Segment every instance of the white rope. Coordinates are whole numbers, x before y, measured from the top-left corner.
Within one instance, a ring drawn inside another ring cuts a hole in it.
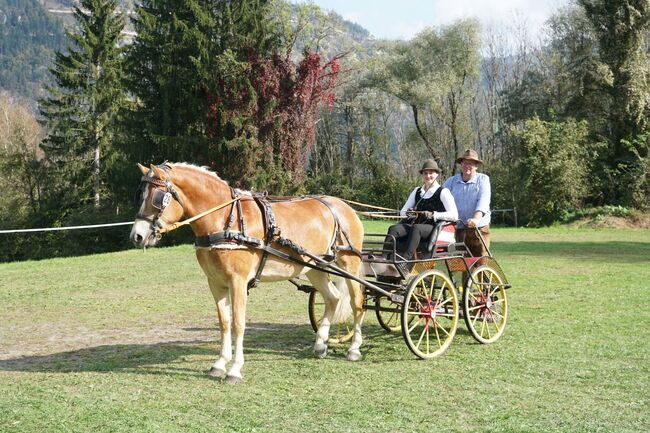
[[[0,234],[17,233],[38,232],[59,231],[66,230],[85,229],[107,227],[127,225],[132,225],[133,223],[131,220],[130,222],[126,222],[107,224],[88,225],[80,226],[57,227],[47,228],[24,229],[10,230],[0,230]]]
[[[395,219],[399,219],[403,218],[402,216],[398,215],[387,215],[383,213],[356,211],[357,214],[370,217],[376,218]]]
[[[383,207],[371,205],[354,201],[345,199],[340,199],[343,201],[349,204],[353,204],[361,206],[368,208],[382,210],[395,212],[399,212],[399,210],[398,209],[394,209]]]

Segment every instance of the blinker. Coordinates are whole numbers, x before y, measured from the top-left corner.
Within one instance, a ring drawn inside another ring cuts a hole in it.
[[[169,192],[167,192],[159,189],[154,192],[152,199],[152,206],[162,211],[171,203],[172,198],[172,194]]]

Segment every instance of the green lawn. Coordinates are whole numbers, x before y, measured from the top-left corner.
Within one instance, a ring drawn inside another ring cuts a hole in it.
[[[74,432],[247,431],[320,432],[441,432],[472,431],[495,432],[637,432],[650,431],[650,230],[599,230],[554,228],[546,229],[493,229],[493,251],[512,283],[508,328],[501,340],[490,346],[477,345],[462,324],[448,353],[431,361],[416,360],[399,335],[384,334],[370,311],[365,318],[364,360],[356,364],[345,361],[346,345],[335,347],[324,361],[312,357],[313,334],[307,316],[307,295],[284,283],[264,284],[250,292],[243,385],[230,386],[205,375],[219,351],[214,303],[190,246],[0,265],[0,432],[70,431]],[[368,223],[368,232],[386,232],[386,223]]]

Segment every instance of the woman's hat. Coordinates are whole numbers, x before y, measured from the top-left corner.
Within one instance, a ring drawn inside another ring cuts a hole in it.
[[[483,161],[479,159],[478,154],[475,150],[471,149],[467,149],[464,153],[457,158],[456,163],[460,164],[464,159],[474,161],[480,163],[478,164],[483,164]]]
[[[427,170],[431,170],[436,172],[441,175],[441,171],[438,165],[434,159],[427,159],[424,163],[422,167],[419,171],[420,175],[423,171]]]

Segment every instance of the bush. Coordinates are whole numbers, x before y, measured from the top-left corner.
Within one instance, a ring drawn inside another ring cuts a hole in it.
[[[547,225],[555,221],[571,209],[579,208],[587,192],[586,180],[588,155],[586,149],[587,124],[570,119],[564,122],[552,121],[543,121],[536,117],[525,123],[524,129],[518,132],[522,156],[521,167],[522,179],[526,194],[523,205],[527,212],[529,226]]]
[[[573,209],[567,210],[560,215],[559,221],[565,223],[571,222],[585,218],[591,218],[597,220],[602,220],[608,216],[623,218],[630,218],[634,216],[635,211],[629,208],[618,205],[617,206],[611,205],[605,205],[607,206],[578,209]]]

